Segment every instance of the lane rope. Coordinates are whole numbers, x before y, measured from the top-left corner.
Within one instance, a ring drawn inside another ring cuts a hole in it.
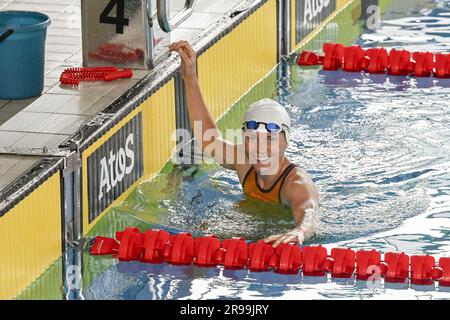
[[[163,230],[148,230],[142,233],[136,227],[128,227],[121,231],[116,232],[116,239],[100,236],[96,237],[90,250],[90,254],[94,256],[103,255],[111,255],[121,261],[139,261],[145,263],[161,264],[165,262],[175,265],[195,265],[199,267],[215,267],[221,264],[226,269],[248,269],[255,272],[272,271],[282,274],[297,274],[301,272],[305,276],[324,276],[330,273],[332,278],[350,278],[354,276],[359,280],[368,280],[377,269],[386,282],[395,283],[403,283],[408,279],[415,285],[432,285],[436,281],[442,287],[450,287],[450,257],[441,257],[436,265],[435,257],[428,255],[414,255],[410,256],[402,252],[386,252],[382,258],[381,253],[375,250],[361,250],[355,251],[349,248],[332,248],[329,254],[327,249],[321,245],[315,246],[302,246],[291,244],[282,244],[275,248],[261,241],[248,243],[244,238],[238,238],[226,239],[221,241],[215,236],[203,236],[194,238],[190,233],[171,234]]]
[[[349,46],[333,43],[325,43],[323,46],[324,55],[309,51],[302,51],[297,60],[297,64],[301,66],[311,66],[322,65],[323,69],[331,71],[343,70],[349,72],[367,72],[371,74],[386,74],[400,76],[406,76],[411,75],[417,77],[425,77],[450,78],[450,54],[423,52],[411,52],[407,50],[403,50],[393,49],[389,51],[383,48],[370,48],[366,50],[357,45]]]

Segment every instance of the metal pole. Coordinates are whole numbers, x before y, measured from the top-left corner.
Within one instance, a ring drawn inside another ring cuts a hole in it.
[[[279,0],[278,3],[278,42],[279,40],[278,47],[278,57],[280,62],[283,56],[289,56],[291,49],[290,35],[291,31],[290,24],[291,20],[290,17],[291,11],[290,0]]]
[[[81,199],[81,156],[79,148],[79,142],[77,141],[72,146],[72,153],[65,158],[65,168],[63,169],[64,183],[64,214],[65,246],[63,254],[62,275],[63,273],[63,295],[66,300],[77,300],[84,299],[82,291],[82,253],[83,245],[82,222]]]

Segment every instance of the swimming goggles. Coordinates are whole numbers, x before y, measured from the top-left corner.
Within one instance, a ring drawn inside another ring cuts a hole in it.
[[[265,125],[266,130],[271,133],[274,133],[283,131],[287,130],[287,126],[282,125],[282,127],[275,123],[269,122],[269,123],[254,121],[256,120],[249,120],[244,123],[242,127],[243,130],[257,130],[260,125],[261,124]]]

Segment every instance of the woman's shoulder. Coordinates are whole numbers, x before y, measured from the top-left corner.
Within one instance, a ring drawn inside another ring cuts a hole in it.
[[[311,177],[306,170],[299,165],[295,165],[295,166],[289,173],[286,178],[284,190],[289,189],[295,192],[306,192],[312,196],[318,199],[318,194],[317,189]],[[288,186],[288,188],[285,187]]]

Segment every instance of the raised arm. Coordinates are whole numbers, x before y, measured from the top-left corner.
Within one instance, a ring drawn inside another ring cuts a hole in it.
[[[177,52],[180,56],[181,60],[181,75],[185,85],[188,109],[189,120],[194,132],[194,135],[203,153],[211,157],[220,164],[226,168],[235,170],[236,159],[237,155],[237,146],[224,140],[221,136],[209,111],[204,101],[198,79],[196,69],[197,55],[187,41],[173,42],[169,47],[169,50]],[[227,153],[229,156],[232,151],[231,159],[227,159]]]

